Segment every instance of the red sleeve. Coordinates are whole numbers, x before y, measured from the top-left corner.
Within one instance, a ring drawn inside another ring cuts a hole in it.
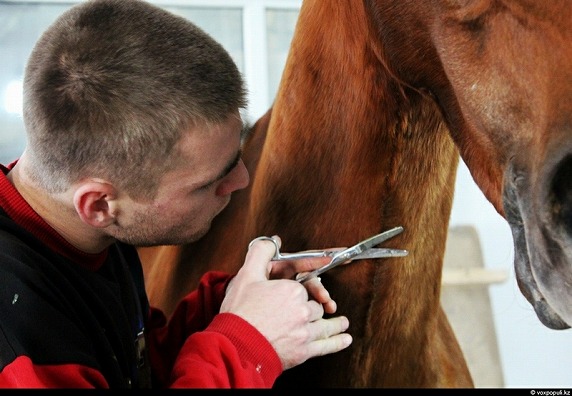
[[[97,370],[77,364],[62,364],[42,365],[33,363],[29,357],[24,356],[20,356],[6,366],[0,374],[0,388],[110,388],[102,374]]]
[[[201,279],[198,289],[187,295],[179,304],[168,322],[161,311],[152,308],[150,319],[147,324],[148,334],[147,339],[153,373],[160,386],[167,387],[207,387],[246,388],[271,387],[276,379],[282,372],[281,362],[275,351],[266,338],[247,322],[235,315],[218,313],[225,294],[226,287],[232,276],[219,272],[208,272]]]

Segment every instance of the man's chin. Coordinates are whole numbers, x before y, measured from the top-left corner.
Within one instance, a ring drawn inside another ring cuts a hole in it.
[[[208,232],[209,228],[198,231],[192,234],[183,236],[183,233],[178,233],[164,238],[152,240],[141,241],[137,242],[132,240],[123,240],[122,242],[133,245],[137,247],[144,247],[167,246],[171,246],[182,245],[186,244],[193,243],[201,239]],[[187,232],[189,230],[184,230]]]
[[[212,218],[210,221],[206,222],[204,226],[200,229],[196,231],[191,235],[178,243],[179,244],[192,243],[196,242],[205,236],[209,231],[211,227],[212,222]]]

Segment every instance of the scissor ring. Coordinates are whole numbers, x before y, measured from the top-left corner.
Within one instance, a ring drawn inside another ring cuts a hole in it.
[[[249,243],[248,248],[249,249],[251,248],[252,244],[256,241],[260,240],[271,241],[275,246],[275,252],[272,259],[275,260],[280,259],[281,255],[280,254],[278,241],[272,237],[262,236],[261,236],[254,239]]]

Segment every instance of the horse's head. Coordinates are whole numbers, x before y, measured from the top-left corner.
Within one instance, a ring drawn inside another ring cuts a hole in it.
[[[515,267],[518,284],[523,294],[533,306],[539,318],[548,328],[561,329],[572,326],[572,32],[572,2],[568,0],[487,0],[377,1],[365,1],[371,9],[372,25],[380,39],[388,70],[407,88],[432,95],[442,110],[453,138],[475,181],[489,200],[511,225],[515,245]]]

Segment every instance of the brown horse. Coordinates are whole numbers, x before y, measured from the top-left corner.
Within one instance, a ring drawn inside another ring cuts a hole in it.
[[[519,286],[543,323],[554,330],[572,326],[572,28],[572,3],[568,0],[535,1],[531,0],[385,0],[343,1],[304,0],[274,107],[258,122],[243,151],[253,178],[249,190],[240,191],[203,240],[191,245],[141,250],[151,301],[170,313],[178,299],[195,287],[198,276],[208,269],[236,271],[243,261],[248,242],[256,236],[279,234],[286,252],[333,246],[345,246],[399,224],[406,230],[385,246],[410,250],[408,257],[365,261],[331,271],[321,278],[338,304],[338,312],[349,317],[354,344],[341,353],[314,359],[283,374],[276,386],[333,387],[462,387],[473,386],[466,364],[440,304],[441,273],[459,153],[482,192],[511,226],[515,245],[515,267]]]

